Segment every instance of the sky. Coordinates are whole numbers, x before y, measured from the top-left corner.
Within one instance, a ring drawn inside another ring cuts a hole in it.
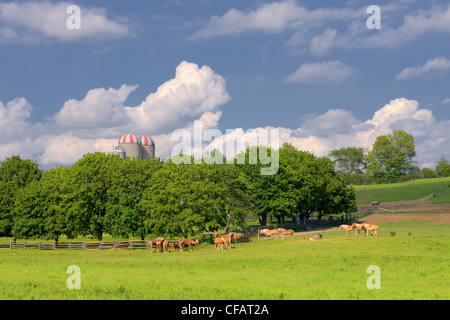
[[[168,159],[176,144],[171,134],[179,129],[194,133],[195,122],[200,120],[203,130],[213,129],[236,140],[245,138],[247,134],[270,129],[279,129],[280,144],[286,142],[321,157],[340,147],[355,146],[370,150],[377,136],[400,129],[414,135],[418,167],[434,167],[441,156],[450,159],[450,1],[348,1],[252,0],[84,1],[0,1],[0,161],[14,155],[37,161],[42,169],[71,165],[88,152],[112,150],[121,136],[127,133],[151,136],[156,143],[156,157]],[[380,11],[367,10],[375,4]],[[218,140],[204,143],[218,145]]]

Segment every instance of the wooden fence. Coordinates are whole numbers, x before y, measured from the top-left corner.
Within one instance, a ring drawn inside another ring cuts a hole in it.
[[[296,221],[287,223],[280,224],[274,225],[256,226],[249,228],[245,229],[241,229],[231,230],[234,232],[240,232],[247,236],[255,236],[259,234],[259,230],[263,229],[267,229],[280,228],[298,230],[311,228],[312,229],[317,228],[338,226],[346,223],[360,219],[372,213],[372,209],[366,209],[358,212],[346,214],[335,218],[331,217],[324,219],[297,219]]]
[[[148,240],[126,240],[122,241],[118,240],[112,241],[68,241],[64,242],[58,241],[18,241],[11,240],[7,241],[0,241],[0,249],[22,249],[55,250],[59,249],[80,250],[121,250],[148,249]],[[281,224],[274,226],[255,226],[250,228],[231,230],[233,232],[238,232],[242,233],[247,237],[257,236],[261,229],[271,228],[300,229],[309,227],[314,228],[328,227],[335,226],[359,219],[373,212],[369,209],[364,211],[344,215],[338,218],[316,219],[298,219],[293,222]],[[204,234],[198,238],[200,244],[205,242],[214,244],[214,234]],[[179,240],[168,240],[170,244]]]

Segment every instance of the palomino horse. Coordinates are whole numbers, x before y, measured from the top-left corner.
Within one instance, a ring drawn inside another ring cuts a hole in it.
[[[237,241],[244,238],[245,237],[244,234],[240,233],[231,233],[231,239],[234,240],[235,244],[236,247],[237,245]],[[239,245],[240,247],[240,243],[239,241]]]
[[[214,241],[215,245],[215,249],[220,250],[220,249],[223,250],[223,246],[224,244],[227,245],[228,249],[232,249],[228,246],[229,240],[230,239],[225,236],[222,236],[216,232],[215,233],[215,237]]]
[[[352,226],[348,225],[340,225],[339,230],[344,229],[346,232],[346,236],[348,236],[348,231],[350,231],[354,228]]]
[[[369,224],[365,226],[366,231],[366,235],[368,235],[368,232],[371,231],[371,235],[377,235],[378,225],[370,224]]]
[[[195,240],[188,239],[186,238],[182,238],[184,239],[180,239],[178,244],[180,252],[184,251],[184,247],[189,247],[190,251],[192,251],[192,247],[197,246],[198,246],[198,238]]]
[[[283,241],[285,237],[285,235],[287,235],[291,237],[289,238],[293,238],[294,234],[294,231],[291,229],[287,229],[289,230],[282,229],[281,231],[280,229],[280,234],[281,234]]]
[[[359,234],[361,230],[361,228],[364,226],[361,224],[354,223],[350,226],[355,229],[355,235]]]

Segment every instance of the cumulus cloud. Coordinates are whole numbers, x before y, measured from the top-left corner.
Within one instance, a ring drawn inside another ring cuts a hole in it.
[[[4,104],[0,101],[0,135],[4,141],[0,143],[0,158],[16,155],[34,159],[46,167],[57,164],[70,165],[87,152],[104,151],[112,150],[121,135],[130,132],[137,134],[152,135],[157,147],[157,156],[166,157],[170,148],[176,143],[170,141],[170,133],[177,128],[192,129],[194,120],[202,120],[206,128],[217,125],[222,113],[219,108],[230,99],[226,86],[225,79],[206,66],[200,67],[196,64],[183,61],[177,66],[174,78],[165,82],[154,92],[149,94],[145,101],[136,106],[125,106],[126,100],[137,87],[136,85],[123,85],[119,88],[98,88],[89,90],[82,100],[72,99],[65,102],[59,111],[52,116],[48,122],[43,124],[30,122],[33,106],[24,98],[18,98]]]
[[[159,87],[156,92],[152,93],[137,107],[127,107],[126,110],[132,121],[134,127],[140,130],[147,130],[151,134],[157,133],[163,131],[167,132],[183,126],[185,123],[196,119],[204,113],[209,112],[214,112],[219,107],[229,101],[230,97],[226,89],[226,82],[224,78],[216,73],[208,66],[203,66],[200,68],[196,64],[183,61],[177,66],[175,77],[171,80],[166,82]]]
[[[124,104],[131,92],[135,90],[137,86],[122,85],[119,89],[109,88],[108,90],[100,88],[89,90],[84,99],[81,100],[71,99],[65,102],[62,108],[54,117],[58,125],[70,128],[83,128],[87,129],[119,126],[129,121]]]
[[[329,151],[342,147],[362,147],[370,151],[377,136],[389,133],[396,129],[400,129],[412,134],[415,139],[418,165],[422,167],[427,166],[434,166],[442,153],[448,158],[450,154],[446,150],[450,150],[450,120],[444,120],[438,121],[432,114],[431,110],[420,108],[418,101],[403,98],[399,98],[391,101],[375,112],[372,118],[365,120],[355,118],[351,112],[343,109],[332,109],[323,114],[310,117],[297,128],[292,129],[281,127],[275,128],[268,126],[245,131],[241,128],[237,128],[211,143],[209,149],[214,148],[222,150],[224,144],[232,138],[237,145],[240,138],[248,140],[252,137],[259,136],[259,132],[265,134],[272,129],[279,130],[280,146],[285,142],[293,144],[296,148],[311,152],[318,156],[326,156]]]
[[[351,67],[342,62],[337,60],[338,61],[328,61],[320,63],[305,63],[300,66],[294,73],[288,76],[285,80],[287,82],[318,83],[317,84],[330,82],[333,83],[338,83],[346,79],[352,75],[354,71]]]
[[[100,40],[110,39],[132,35],[128,21],[122,18],[116,19],[111,19],[107,17],[106,10],[102,8],[93,8],[81,7],[81,12],[80,17],[81,25],[80,29],[69,30],[67,27],[67,19],[71,16],[67,12],[67,8],[74,3],[64,2],[53,3],[49,1],[39,2],[32,1],[22,3],[16,2],[0,3],[0,41],[5,42],[38,42],[44,38],[52,38],[62,41],[72,41],[86,38]]]
[[[440,57],[428,60],[423,66],[408,67],[401,71],[396,77],[397,80],[403,80],[407,79],[421,76],[428,73],[440,71],[444,71],[450,69],[450,60],[444,57]]]

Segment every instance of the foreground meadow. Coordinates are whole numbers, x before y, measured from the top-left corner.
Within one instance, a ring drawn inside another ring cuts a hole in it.
[[[343,236],[341,231],[322,232],[324,239],[314,242],[302,241],[301,234],[293,239],[278,240],[266,239],[243,244],[239,247],[217,252],[211,244],[203,244],[194,252],[149,254],[144,250],[118,251],[72,250],[39,251],[35,250],[0,250],[0,299],[132,299],[136,300],[145,299],[233,299],[268,300],[291,299],[450,299],[449,251],[450,247],[449,225],[440,225],[438,231],[422,236],[422,226],[407,223],[395,224],[391,223],[383,227],[379,237],[357,235]],[[70,275],[66,272],[69,265],[78,265],[81,271],[81,289],[68,290],[66,282]],[[380,268],[381,289],[368,289],[366,282],[371,275],[367,270],[373,264]],[[389,232],[408,228],[409,232],[400,232],[393,236]]]

